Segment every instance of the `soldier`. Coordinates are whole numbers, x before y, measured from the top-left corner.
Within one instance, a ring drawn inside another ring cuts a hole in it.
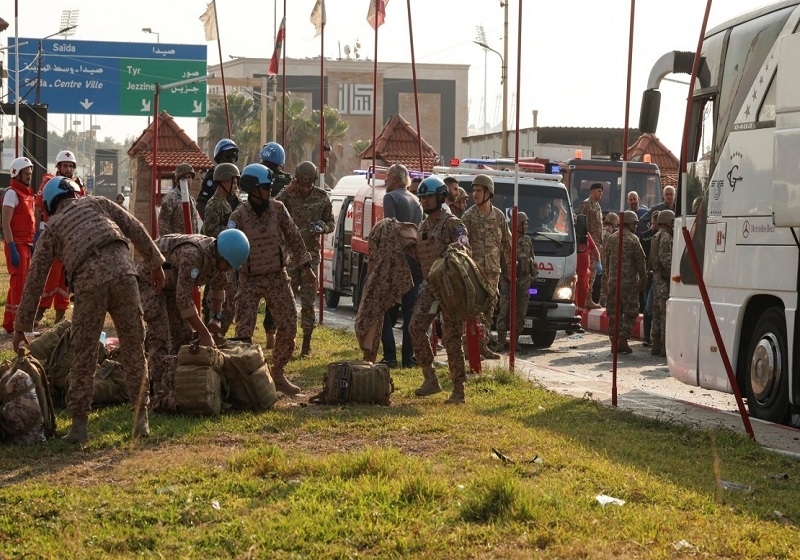
[[[3,323],[3,334],[9,334],[13,331],[16,313],[22,297],[31,262],[35,232],[34,195],[31,185],[34,164],[26,157],[18,157],[11,162],[10,184],[4,193],[2,207],[2,225],[7,269],[10,276]],[[41,290],[37,293],[41,295]]]
[[[240,174],[238,169],[233,163],[221,163],[214,168],[213,183],[215,187],[215,192],[207,202],[204,219],[201,231],[203,235],[216,238],[220,233],[228,227],[228,221],[233,210],[230,201],[233,197],[238,201],[238,189]],[[222,326],[221,333],[224,337],[233,321],[234,313],[233,297],[236,289],[238,275],[234,270],[228,273],[229,279],[228,290],[222,312]],[[205,289],[203,297],[203,315],[206,322],[211,318],[208,306],[208,291]]]
[[[643,309],[642,332],[643,345],[648,347],[651,343],[652,313],[654,300],[653,275],[649,256],[652,248],[652,242],[659,230],[657,218],[661,211],[655,211],[650,214],[650,221],[649,228],[642,232],[642,228],[641,221],[637,228],[637,234],[645,254],[648,271],[648,279],[644,290],[640,295],[640,308]]]
[[[239,149],[235,142],[229,138],[224,138],[217,143],[214,150],[213,159],[217,164],[228,163],[234,164],[238,161]],[[215,168],[213,166],[205,175],[201,189],[197,199],[197,210],[201,218],[205,221],[205,209],[208,201],[216,190],[214,175]],[[228,202],[234,210],[239,203],[237,196],[229,195]]]
[[[604,249],[608,239],[617,229],[619,225],[619,215],[610,211],[604,218],[603,223],[602,241],[599,248],[602,270],[607,271],[607,263],[604,259],[605,254]],[[607,283],[608,275],[606,271],[601,277],[601,293],[599,303],[600,307],[605,307],[607,300],[607,291],[608,287]],[[581,308],[585,302],[581,302]]]
[[[298,227],[306,248],[311,256],[311,266],[314,271],[319,270],[321,251],[321,236],[334,232],[334,221],[331,202],[325,190],[314,185],[319,177],[316,166],[311,161],[304,161],[297,166],[295,172],[295,181],[291,186],[285,187],[275,198],[284,204],[294,222]],[[301,303],[301,326],[303,330],[303,338],[301,357],[311,357],[311,338],[315,325],[315,304],[318,298],[318,287],[316,282],[309,283],[301,268],[297,267],[292,260],[288,268],[291,284],[295,295],[299,292]]]
[[[527,313],[530,296],[529,290],[531,282],[535,281],[538,276],[538,268],[531,239],[526,233],[528,226],[528,215],[523,212],[518,212],[517,216],[518,232],[517,259],[516,296],[514,313],[515,327],[515,350],[520,351],[518,339],[524,328],[525,317]],[[511,288],[509,275],[506,271],[500,283],[499,317],[497,321],[498,341],[498,349],[505,349],[506,332],[509,330],[511,309],[510,308],[510,292]]]
[[[619,235],[623,235],[622,260],[620,290],[620,309],[619,334],[617,338],[617,350],[621,353],[632,353],[628,340],[639,313],[639,303],[638,292],[644,288],[647,278],[644,253],[638,238],[635,234],[636,225],[638,220],[635,213],[631,211],[624,211],[623,216],[623,223],[618,231],[610,236],[604,249],[605,258],[608,263],[608,304],[606,311],[609,322],[609,335],[613,347],[614,334],[615,306]]]
[[[409,330],[417,362],[423,367],[424,383],[414,391],[417,396],[426,396],[436,394],[442,390],[433,367],[433,355],[429,338],[427,332],[437,311],[436,297],[427,280],[431,267],[436,260],[441,257],[449,245],[455,243],[468,246],[469,242],[466,228],[460,220],[451,214],[441,211],[446,198],[447,188],[443,181],[435,176],[429,176],[420,185],[417,192],[426,217],[419,229],[417,243],[412,255],[418,260],[424,280],[421,287],[410,323]],[[446,350],[450,376],[453,382],[453,392],[446,402],[456,404],[465,403],[464,384],[466,377],[462,338],[465,323],[454,319],[442,309],[443,341]]]
[[[146,338],[153,391],[152,407],[154,411],[171,412],[175,410],[174,389],[174,357],[181,346],[190,343],[193,331],[198,334],[201,346],[214,346],[212,335],[221,333],[223,303],[229,290],[227,272],[241,267],[249,254],[249,242],[242,232],[235,230],[224,230],[215,238],[197,234],[175,234],[160,237],[155,243],[167,260],[163,267],[166,271],[164,289],[157,293],[150,284],[148,271],[145,265],[139,265],[138,283],[147,330]],[[199,316],[193,297],[194,287],[208,286],[211,319],[207,327]]]
[[[272,311],[277,328],[275,345],[272,351],[273,361],[271,371],[277,390],[289,395],[296,395],[301,389],[287,380],[285,376],[285,367],[294,352],[297,324],[297,312],[283,256],[282,243],[286,243],[296,266],[304,270],[308,282],[313,283],[316,279],[311,263],[311,257],[306,249],[299,231],[282,202],[270,198],[270,188],[273,177],[272,171],[262,164],[251,164],[244,168],[241,179],[241,189],[248,194],[248,202],[233,211],[230,219],[231,225],[244,232],[251,244],[251,251],[245,266],[241,268],[236,300],[236,337],[252,341],[259,304],[262,298]]]
[[[600,182],[591,184],[590,191],[590,196],[581,203],[578,210],[578,214],[583,214],[587,216],[587,227],[594,240],[598,241],[602,240],[603,220],[603,216],[602,209],[599,203],[603,193],[603,186]],[[595,309],[601,307],[592,299],[592,292],[596,275],[596,261],[593,259],[590,263],[589,289],[584,307],[586,309]]]
[[[465,212],[469,196],[466,192],[462,187],[458,186],[457,191],[454,202],[448,204],[450,210],[456,217],[461,218]]]
[[[670,210],[662,210],[657,216],[659,231],[652,240],[650,256],[650,266],[653,272],[653,286],[654,299],[652,309],[652,319],[651,336],[652,342],[651,355],[659,355],[666,358],[665,334],[666,324],[666,304],[669,297],[674,221],[674,212]]]
[[[38,244],[14,328],[13,346],[16,351],[22,342],[27,343],[25,333],[32,325],[40,295],[54,257],[60,258],[68,275],[69,284],[74,294],[74,306],[71,340],[74,352],[68,396],[68,407],[72,420],[71,430],[64,440],[73,443],[82,443],[88,440],[87,424],[93,396],[93,382],[98,356],[98,342],[106,315],[110,313],[118,334],[127,389],[133,408],[133,438],[149,436],[147,408],[149,398],[144,347],[144,325],[134,262],[129,246],[130,240],[142,257],[156,292],[164,286],[163,257],[142,224],[125,210],[106,198],[90,196],[76,198],[81,189],[73,180],[57,176],[46,184],[43,194],[44,209],[51,216]]]
[[[269,142],[263,146],[260,155],[262,164],[269,168],[273,173],[273,181],[271,189],[271,196],[274,198],[287,186],[292,182],[292,175],[284,171],[285,159],[285,151],[281,144],[274,142]]]
[[[195,171],[189,163],[184,162],[175,167],[175,183],[173,187],[162,199],[158,219],[158,232],[160,236],[172,234],[198,233],[196,217],[197,213],[194,197],[189,196],[190,212],[190,225],[191,231],[186,230],[180,186],[180,181],[184,179],[191,183],[195,178]]]
[[[486,276],[493,291],[490,311],[481,317],[485,334],[481,342],[481,357],[489,359],[499,359],[499,355],[489,349],[487,344],[490,338],[492,318],[497,301],[497,289],[501,273],[501,258],[505,258],[506,263],[511,262],[511,235],[503,212],[492,205],[491,200],[494,195],[494,186],[492,178],[480,173],[472,180],[472,194],[475,205],[466,210],[463,216],[463,222],[470,234],[470,242],[473,259]]]

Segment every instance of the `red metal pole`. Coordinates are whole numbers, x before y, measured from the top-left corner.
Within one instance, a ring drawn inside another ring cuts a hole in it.
[[[153,132],[153,141],[151,187],[151,237],[155,240],[158,236],[158,228],[156,210],[156,202],[158,178],[158,132],[159,127],[158,102],[160,90],[160,85],[156,82],[154,92],[154,98],[153,105],[154,109]]]
[[[684,225],[682,231],[686,247],[686,251],[689,256],[701,295],[706,313],[730,384],[733,389],[740,415],[747,433],[755,442],[755,435],[752,428],[747,411],[745,409],[740,389],[732,369],[732,366],[713,311],[692,241],[690,233]]]
[[[518,242],[519,238],[518,223],[519,158],[520,130],[521,80],[522,39],[523,1],[519,0],[518,31],[517,74],[516,103],[515,144],[515,175],[514,196],[512,214],[512,241],[510,271],[509,332],[509,370],[514,373],[515,366],[516,340],[518,335],[516,327],[516,310],[517,300],[516,287],[518,279],[517,274]]]
[[[372,186],[371,209],[371,225],[375,224],[375,195],[376,173],[376,160],[377,156],[376,137],[377,106],[378,94],[377,74],[378,60],[378,30],[379,26],[376,19],[376,24],[374,28],[374,53],[373,76],[373,108],[372,131]]]
[[[416,118],[416,126],[418,137],[417,145],[418,151],[420,177],[424,180],[424,167],[422,149],[422,141],[421,126],[417,84],[417,80],[415,60],[415,53],[413,35],[413,31],[411,7],[411,0],[407,0],[408,23],[411,55],[412,73],[412,80],[414,91],[415,114]]]
[[[281,54],[282,58],[282,100],[281,123],[281,145],[286,146],[286,124],[285,119],[286,111],[285,107],[286,103],[286,53],[288,45],[287,40],[286,30],[284,30],[284,35],[283,46]],[[287,12],[287,2],[284,0],[283,5],[283,17],[286,18]]]
[[[325,105],[325,88],[324,51],[325,21],[323,20],[321,27],[321,35],[320,39],[321,45],[320,68],[320,167],[321,187],[325,189],[326,160],[325,144],[325,134],[326,136],[324,111]],[[318,279],[319,305],[319,324],[323,324],[324,304],[324,234],[320,236],[320,258]]]
[[[321,251],[321,255],[319,267],[319,281],[319,324],[322,325],[323,323],[324,291],[323,280],[324,282],[324,250],[325,236],[324,234],[320,236]]]

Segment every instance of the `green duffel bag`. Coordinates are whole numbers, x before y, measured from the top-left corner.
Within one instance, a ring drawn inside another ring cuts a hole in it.
[[[42,364],[45,364],[49,359],[65,331],[71,327],[71,321],[65,319],[56,324],[54,327],[44,332],[38,337],[32,340],[28,348],[31,355]]]
[[[125,374],[121,364],[113,360],[106,359],[97,369],[95,374],[93,388],[93,404],[115,404],[126,403],[130,401],[127,389]]]
[[[390,397],[394,389],[393,383],[388,366],[384,364],[374,364],[364,361],[356,360],[329,363],[323,382],[323,391],[310,400],[326,404],[341,404],[349,402],[371,404],[390,405]]]
[[[221,372],[227,389],[226,401],[231,404],[234,408],[242,410],[265,411],[272,407],[278,398],[274,382],[270,374],[260,345],[237,341],[227,341],[217,347],[224,358]]]
[[[178,355],[178,365],[175,372],[174,389],[174,394],[177,410],[182,413],[193,415],[217,415],[221,412],[222,398],[220,368],[223,361],[221,355],[215,348],[194,346],[181,346]],[[185,363],[186,361],[193,362],[204,359],[212,364]]]

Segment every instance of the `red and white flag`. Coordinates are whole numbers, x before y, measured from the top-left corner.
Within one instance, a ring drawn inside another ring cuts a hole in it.
[[[214,0],[207,4],[207,8],[203,15],[199,18],[202,22],[204,26],[205,38],[206,41],[213,41],[218,39],[217,26],[215,12]]]
[[[315,27],[316,32],[315,34],[315,38],[321,35],[323,26],[326,25],[327,21],[325,6],[324,0],[317,0],[310,17],[310,21]]]
[[[367,17],[367,21],[373,29],[376,29],[383,24],[385,20],[386,8],[390,0],[370,0],[370,5]]]
[[[281,57],[282,48],[285,36],[285,28],[286,18],[284,17],[281,22],[278,32],[274,51],[268,69],[268,75],[277,75],[278,71],[279,61]]]

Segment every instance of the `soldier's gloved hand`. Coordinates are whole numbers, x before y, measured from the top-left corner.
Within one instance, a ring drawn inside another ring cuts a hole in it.
[[[20,265],[20,256],[17,249],[16,244],[12,242],[7,243],[9,251],[9,256],[10,262],[12,266],[17,267]]]

